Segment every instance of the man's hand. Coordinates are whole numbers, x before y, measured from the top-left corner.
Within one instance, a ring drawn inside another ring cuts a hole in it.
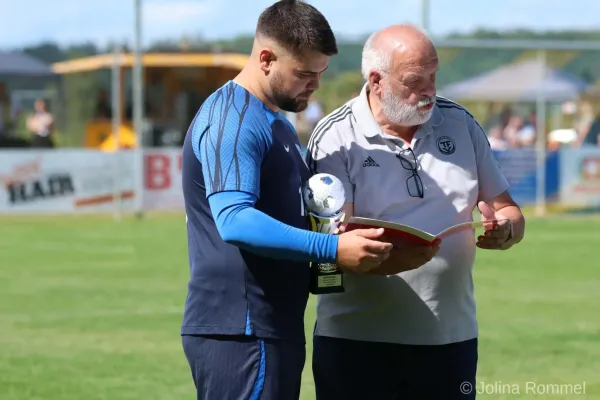
[[[394,275],[403,272],[413,270],[419,268],[431,260],[439,251],[441,240],[437,240],[433,245],[416,245],[408,243],[397,243],[390,253],[389,258],[383,262],[380,266],[368,271],[367,274],[378,275]]]
[[[340,268],[359,273],[363,273],[372,269],[378,266],[389,257],[390,252],[394,246],[390,243],[384,242],[380,239],[384,232],[383,228],[378,229],[359,229],[340,234],[338,244],[338,250],[336,263]]]
[[[512,240],[512,233],[513,229],[511,220],[501,212],[496,212],[486,203],[482,201],[477,205],[481,214],[482,221],[500,220],[497,222],[491,222],[484,225],[484,234],[478,237],[476,245],[480,248],[494,250],[505,250],[509,248],[514,244]]]

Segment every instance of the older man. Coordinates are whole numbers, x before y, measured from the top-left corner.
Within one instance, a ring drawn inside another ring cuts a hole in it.
[[[312,134],[307,159],[313,173],[331,173],[341,179],[345,186],[347,202],[344,207],[348,215],[382,219],[408,224],[430,232],[437,232],[457,223],[472,221],[472,211],[478,206],[484,220],[505,220],[488,226],[479,238],[470,230],[455,234],[432,246],[417,246],[399,243],[386,262],[366,275],[346,273],[346,293],[320,296],[314,340],[313,369],[318,399],[376,399],[380,400],[473,398],[478,355],[477,348],[478,330],[473,292],[472,272],[476,248],[505,250],[522,240],[524,233],[524,216],[507,191],[508,185],[495,160],[484,132],[470,113],[452,101],[436,96],[435,78],[439,63],[435,46],[425,34],[410,25],[390,26],[372,35],[365,44],[362,63],[365,85],[360,95],[323,119]]]

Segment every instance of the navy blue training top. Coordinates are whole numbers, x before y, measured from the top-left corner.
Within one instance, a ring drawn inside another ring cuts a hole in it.
[[[304,341],[304,316],[309,290],[309,261],[335,262],[337,250],[337,236],[310,232],[301,194],[301,185],[311,176],[300,151],[300,143],[293,127],[281,114],[272,111],[240,85],[230,81],[210,96],[201,107],[190,127],[183,146],[182,181],[187,223],[190,275],[181,334],[202,334],[251,335],[259,337]]]

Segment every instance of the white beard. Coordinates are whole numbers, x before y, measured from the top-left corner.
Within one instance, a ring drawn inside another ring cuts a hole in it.
[[[384,89],[381,104],[382,110],[385,116],[394,124],[402,126],[415,126],[422,125],[430,119],[434,108],[426,111],[420,111],[419,108],[435,102],[435,96],[432,96],[420,101],[415,105],[408,104],[399,99],[389,90]]]

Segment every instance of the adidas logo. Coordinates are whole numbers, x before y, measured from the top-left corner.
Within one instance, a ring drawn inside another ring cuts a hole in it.
[[[373,158],[369,156],[363,163],[363,167],[380,167],[380,166]]]

